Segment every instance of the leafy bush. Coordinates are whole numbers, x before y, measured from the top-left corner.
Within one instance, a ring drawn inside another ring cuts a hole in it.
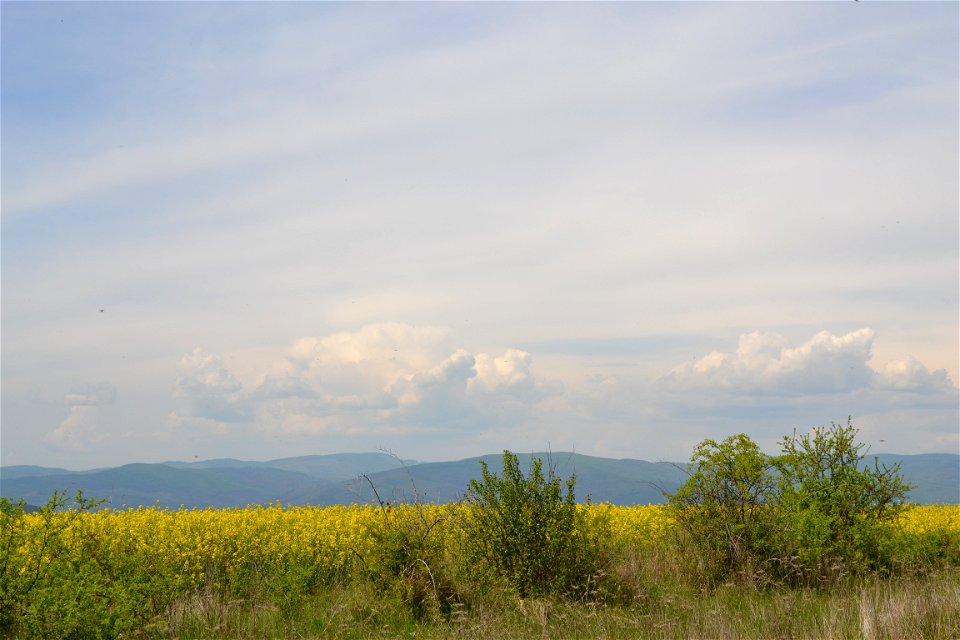
[[[364,475],[376,497],[381,518],[368,530],[373,541],[371,550],[365,555],[357,553],[367,577],[382,594],[392,596],[408,608],[415,620],[437,620],[449,616],[452,606],[460,599],[450,580],[442,541],[435,532],[447,518],[447,513],[433,508],[422,502],[411,477],[414,493],[414,500],[396,505],[382,499],[372,481]]]
[[[371,531],[374,546],[372,551],[364,561],[368,576],[378,588],[395,596],[409,607],[415,619],[437,619],[449,612],[451,602],[457,599],[447,582],[443,556],[444,549],[437,535],[430,535],[444,518],[427,512],[419,502],[411,505],[401,505],[398,509],[388,504],[382,506],[381,511],[383,518]]]
[[[892,521],[897,517],[907,489],[898,467],[881,467],[875,460],[873,467],[862,465],[865,446],[856,442],[857,430],[849,423],[814,429],[810,435],[788,436],[781,441],[781,455],[768,457],[743,433],[718,443],[706,439],[695,448],[691,463],[694,471],[683,486],[671,497],[687,545],[695,552],[699,573],[710,581],[733,576],[813,583],[840,578],[844,573],[891,568]]]
[[[783,555],[797,559],[797,565],[807,578],[826,579],[838,571],[866,569],[888,569],[890,564],[888,551],[894,532],[890,525],[897,516],[909,487],[902,478],[899,463],[892,467],[880,466],[875,458],[872,466],[863,465],[865,445],[856,443],[857,431],[848,420],[846,425],[833,424],[828,428],[814,428],[811,434],[787,436],[781,442],[782,454],[773,461],[779,473],[777,503],[786,525],[780,540]]]
[[[467,529],[467,552],[473,560],[492,569],[511,583],[521,597],[556,595],[574,597],[595,595],[591,587],[603,573],[604,568],[600,548],[586,526],[585,512],[576,505],[574,474],[563,482],[551,466],[544,476],[543,463],[539,458],[532,458],[529,474],[525,476],[521,470],[517,456],[505,450],[502,477],[490,472],[486,463],[481,462],[482,479],[470,481],[466,499],[471,511]]]
[[[776,501],[777,486],[775,478],[771,475],[772,462],[747,435],[739,434],[718,442],[708,439],[697,444],[691,459],[692,473],[686,482],[669,500],[680,509],[678,521],[684,536],[684,544],[692,553],[685,554],[697,573],[709,576],[725,577],[736,572],[744,573],[757,571],[756,560],[765,556],[776,523],[770,505]]]
[[[66,541],[70,528],[80,513],[94,509],[100,502],[85,498],[79,490],[69,510],[65,492],[55,492],[44,506],[38,510],[37,515],[43,521],[37,536],[27,525],[24,500],[15,501],[0,496],[0,633],[9,634],[16,629],[21,618],[29,612],[28,597],[42,592],[51,586],[51,570],[60,558],[68,556]],[[35,546],[30,554],[24,551]]]
[[[176,573],[158,567],[152,557],[130,548],[122,552],[109,549],[107,543],[91,526],[92,512],[102,501],[85,498],[79,490],[71,503],[62,492],[56,492],[36,513],[24,514],[26,504],[0,498],[0,637],[76,638],[116,638],[147,628],[182,588],[182,581]]]

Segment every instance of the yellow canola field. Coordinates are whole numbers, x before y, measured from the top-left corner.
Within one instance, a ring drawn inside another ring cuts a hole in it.
[[[899,518],[898,525],[904,532],[914,534],[939,533],[949,533],[960,534],[960,505],[925,505],[923,506],[913,506],[905,509]]]
[[[235,509],[173,510],[150,508],[85,513],[73,518],[64,533],[64,539],[78,549],[95,550],[100,553],[128,555],[194,584],[202,584],[213,569],[228,574],[247,568],[280,570],[295,563],[310,567],[319,574],[333,575],[372,555],[378,531],[419,521],[432,526],[430,536],[444,546],[454,544],[457,520],[469,516],[467,508],[459,504],[414,506],[404,505],[384,510],[370,506],[282,507],[278,504]],[[623,507],[606,504],[583,506],[590,530],[583,535],[604,535],[612,545],[639,546],[660,543],[674,524],[670,507],[661,505]],[[897,526],[907,533],[947,533],[960,536],[960,505],[914,506],[903,511]],[[27,531],[18,555],[21,559],[36,558],[41,551],[44,520],[40,514],[24,515]]]
[[[618,506],[604,503],[582,507],[586,510],[588,521],[597,529],[608,531],[614,545],[624,545],[643,546],[657,543],[662,541],[675,523],[671,507],[664,505],[630,506]]]

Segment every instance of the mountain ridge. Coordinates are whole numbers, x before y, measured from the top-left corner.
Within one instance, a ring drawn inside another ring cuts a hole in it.
[[[66,491],[68,495],[81,488],[88,497],[105,500],[104,507],[117,508],[144,506],[167,508],[232,508],[256,504],[323,505],[375,503],[377,499],[399,502],[417,499],[428,502],[451,502],[463,497],[471,479],[480,478],[482,461],[495,473],[502,471],[502,454],[490,454],[446,462],[419,462],[400,459],[387,453],[345,453],[309,455],[263,461],[247,461],[225,458],[187,462],[133,463],[115,467],[81,471],[26,465],[0,467],[0,495],[15,500],[21,498],[31,504],[44,504],[55,490]],[[664,493],[675,491],[686,478],[686,463],[654,462],[629,458],[606,458],[568,452],[537,452],[517,455],[522,468],[529,469],[530,459],[537,456],[564,478],[575,473],[577,500],[627,505],[665,502]],[[913,487],[907,499],[920,504],[960,503],[960,454],[878,454],[865,456],[864,463],[890,465],[900,461],[905,478]]]

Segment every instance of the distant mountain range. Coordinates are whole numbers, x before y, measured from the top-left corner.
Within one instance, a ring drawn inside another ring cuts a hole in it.
[[[399,501],[418,499],[430,502],[446,502],[461,499],[471,479],[480,478],[482,460],[497,474],[502,470],[502,455],[496,454],[450,462],[422,463],[403,461],[384,453],[348,453],[296,457],[260,462],[225,459],[151,464],[137,463],[113,468],[79,471],[24,465],[0,467],[0,495],[42,506],[55,490],[64,490],[71,496],[80,488],[87,497],[106,500],[104,506],[115,508],[146,506],[169,508],[224,508],[277,502],[294,505],[330,505],[374,502],[376,492],[382,500]],[[622,505],[663,503],[665,492],[674,492],[687,477],[684,464],[625,459],[610,459],[571,453],[546,453],[518,454],[523,470],[528,469],[531,457],[539,457],[564,477],[576,473],[576,498]],[[910,455],[878,454],[880,464],[901,463],[904,476],[913,486],[908,499],[919,504],[960,503],[960,456],[953,454],[930,454]]]

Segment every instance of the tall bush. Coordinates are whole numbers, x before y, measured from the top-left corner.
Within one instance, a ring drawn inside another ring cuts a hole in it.
[[[889,568],[888,548],[893,532],[889,524],[898,514],[909,487],[901,475],[899,462],[891,467],[881,466],[875,457],[872,465],[863,464],[866,446],[856,442],[857,431],[848,419],[848,424],[814,428],[810,434],[786,436],[781,442],[782,454],[773,461],[779,473],[777,502],[784,522],[780,554],[797,559],[796,565],[808,578],[827,579],[834,573],[852,570]]]
[[[757,560],[766,555],[775,522],[771,506],[777,500],[777,483],[771,472],[772,462],[747,435],[739,434],[718,442],[707,438],[695,447],[691,460],[691,475],[675,494],[670,497],[671,503],[679,508],[679,522],[688,552],[686,558],[698,574],[723,578],[732,573],[753,572]]]
[[[470,507],[467,531],[467,549],[472,559],[489,567],[512,584],[521,597],[557,595],[570,597],[589,595],[590,585],[602,572],[601,552],[586,526],[585,514],[576,503],[574,474],[564,482],[551,465],[544,474],[543,461],[532,457],[529,473],[524,476],[516,454],[504,451],[502,476],[491,472],[486,463],[481,462],[481,479],[470,481],[466,499]]]
[[[669,500],[677,508],[677,517],[684,540],[698,562],[700,573],[711,581],[735,576],[771,579],[779,581],[813,583],[831,580],[851,572],[891,569],[889,551],[892,532],[889,524],[896,516],[908,489],[898,466],[864,465],[865,445],[856,443],[857,431],[848,419],[848,424],[814,428],[810,434],[786,436],[781,442],[780,456],[766,456],[746,434],[735,435],[719,443],[706,439],[695,448],[691,461],[692,473],[685,483]]]

